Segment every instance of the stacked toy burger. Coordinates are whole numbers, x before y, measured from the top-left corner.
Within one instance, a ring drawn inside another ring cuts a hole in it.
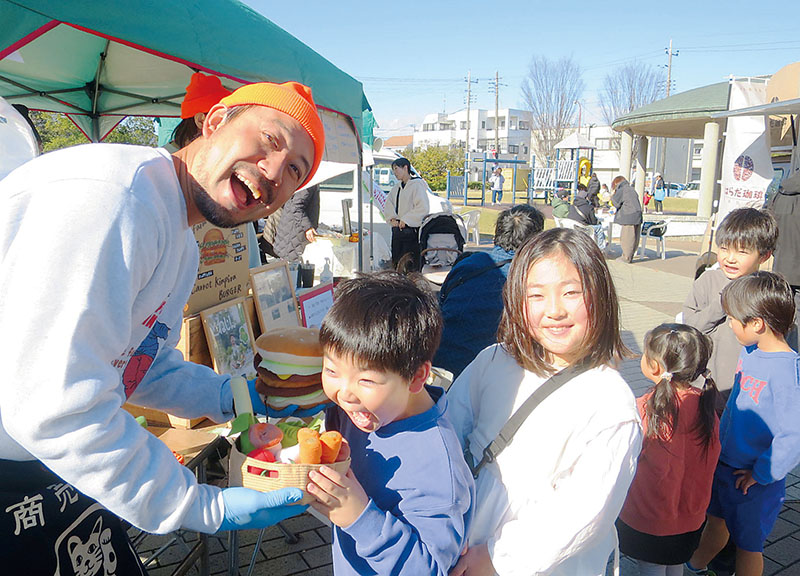
[[[322,389],[321,376],[323,357],[318,330],[300,327],[290,327],[277,329],[266,332],[257,339],[255,345],[256,350],[255,365],[258,375],[255,388],[263,398],[270,417],[277,418],[292,416],[301,418],[313,415],[324,409],[330,402]]]

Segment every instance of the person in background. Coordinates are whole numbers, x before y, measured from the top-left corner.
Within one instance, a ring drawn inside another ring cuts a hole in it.
[[[784,180],[775,194],[768,200],[767,209],[775,218],[779,233],[775,249],[772,271],[780,274],[789,282],[794,294],[796,309],[800,309],[800,252],[800,173],[796,173]],[[796,314],[794,328],[786,338],[793,350],[798,351],[798,335],[800,335],[800,314]]]
[[[448,274],[438,295],[444,321],[444,328],[442,342],[434,359],[434,366],[445,368],[457,377],[482,349],[497,342],[496,335],[503,309],[503,290],[513,256],[518,248],[532,236],[542,231],[544,227],[544,217],[536,208],[526,205],[519,205],[500,213],[495,226],[494,247],[491,251],[471,253],[457,262]]]
[[[761,576],[764,570],[763,547],[775,524],[786,495],[786,477],[800,462],[800,363],[800,357],[784,340],[792,326],[795,310],[793,294],[787,282],[777,274],[759,271],[732,281],[721,292],[722,307],[730,319],[731,327],[742,347],[737,366],[735,383],[720,424],[721,453],[714,477],[706,524],[698,547],[687,566],[695,574],[711,574],[705,567],[731,538],[736,547],[735,575],[740,576]]]
[[[44,151],[43,142],[41,136],[32,119],[30,116],[30,111],[27,106],[20,104],[10,104],[25,120],[28,124],[33,134],[37,144],[39,154],[41,155]]]
[[[734,376],[741,347],[728,321],[720,299],[721,292],[732,280],[754,273],[771,255],[778,239],[777,223],[770,213],[750,208],[739,208],[728,213],[717,228],[716,235],[718,267],[706,270],[693,284],[691,291],[687,296],[682,309],[683,321],[711,337],[714,345],[709,367],[720,393],[717,409],[721,415],[734,384]]]
[[[594,208],[598,208],[600,205],[600,201],[598,197],[601,189],[601,185],[597,176],[595,172],[593,172],[587,185],[587,198],[588,200]]]
[[[399,158],[392,162],[392,169],[397,182],[387,197],[385,206],[384,215],[391,227],[391,246],[392,264],[396,268],[405,254],[410,254],[411,262],[410,270],[418,270],[420,263],[419,228],[423,220],[430,212],[428,196],[428,184],[414,172],[409,161],[405,158]]]
[[[516,252],[504,290],[505,307],[498,334],[499,343],[486,349],[461,373],[448,392],[449,416],[472,467],[483,458],[485,447],[495,438],[514,412],[555,373],[579,366],[587,369],[563,383],[529,414],[505,449],[477,471],[475,514],[468,536],[469,546],[450,576],[492,576],[496,574],[570,576],[603,576],[616,540],[614,525],[633,477],[643,437],[633,393],[614,366],[627,350],[620,337],[618,302],[612,278],[600,250],[587,233],[556,227],[533,236]]]
[[[173,132],[172,141],[165,147],[172,153],[186,146],[201,134],[204,120],[208,111],[223,98],[231,94],[231,90],[224,87],[218,77],[196,72],[190,77],[190,83],[186,88],[186,93],[181,104],[181,121]]]
[[[611,195],[608,188],[607,184],[602,184],[598,195],[598,199],[601,204],[605,206],[609,205],[611,201]]]
[[[684,563],[689,560],[699,543],[711,494],[711,484],[720,450],[719,435],[719,421],[715,409],[718,392],[707,368],[713,344],[710,338],[692,327],[682,324],[661,324],[645,335],[641,371],[654,385],[637,402],[645,436],[634,479],[617,523],[621,552],[637,560],[640,576],[682,576]],[[693,387],[690,383],[703,377],[703,389]]]
[[[596,242],[601,250],[604,250],[607,244],[606,235],[602,224],[598,222],[593,206],[589,201],[587,196],[588,192],[587,187],[582,184],[578,184],[576,194],[572,204],[569,206],[569,210],[567,218],[573,220],[591,228]]]
[[[275,233],[274,244],[274,250],[278,257],[289,262],[301,262],[304,249],[307,244],[315,241],[316,228],[319,224],[320,204],[320,189],[317,184],[296,192],[283,207],[279,222]]]
[[[569,202],[570,198],[570,191],[567,189],[558,189],[554,195],[552,201],[552,214],[554,218],[567,218],[569,214],[570,204]]]
[[[656,214],[663,214],[663,201],[666,196],[666,186],[662,176],[660,173],[656,173],[654,179],[652,186],[652,195],[654,203],[654,210]]]
[[[492,194],[492,206],[502,202],[503,190],[503,186],[505,179],[502,174],[502,170],[499,166],[494,168],[489,180]]]
[[[180,337],[184,308],[196,280],[200,254],[191,227],[206,220],[218,227],[232,227],[266,216],[314,176],[324,151],[324,129],[309,88],[289,81],[283,84],[259,83],[241,87],[208,110],[200,136],[171,156],[165,149],[114,144],[76,146],[46,154],[21,166],[0,182],[0,457],[0,566],[8,574],[53,574],[77,561],[75,551],[96,554],[96,570],[125,576],[145,573],[120,518],[149,533],[168,533],[180,528],[200,532],[265,527],[303,511],[301,490],[290,488],[264,493],[244,488],[224,488],[198,483],[193,472],[179,464],[167,446],[121,407],[126,401],[188,418],[204,416],[221,423],[234,417],[230,377],[185,360],[175,347]],[[41,232],[55,215],[59,215],[60,242]]]
[[[611,202],[616,211],[614,219],[614,223],[620,226],[620,243],[622,250],[622,256],[618,259],[631,264],[639,242],[643,219],[642,208],[637,192],[634,187],[621,175],[614,178],[611,187],[612,195]]]

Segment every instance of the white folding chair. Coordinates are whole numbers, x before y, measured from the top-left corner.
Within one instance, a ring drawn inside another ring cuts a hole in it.
[[[662,260],[666,258],[665,238],[667,227],[667,221],[660,221],[651,226],[645,231],[642,232],[640,240],[639,255],[641,257],[645,256],[646,248],[646,243],[648,238],[653,238],[656,242],[656,250]]]
[[[472,210],[460,213],[467,230],[467,241],[469,241],[471,235],[472,236],[476,245],[480,244],[479,222],[481,213],[479,210]]]

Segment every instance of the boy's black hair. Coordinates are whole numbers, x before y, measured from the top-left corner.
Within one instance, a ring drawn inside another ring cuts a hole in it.
[[[769,212],[752,208],[740,208],[732,211],[723,219],[716,231],[716,241],[718,246],[727,246],[735,248],[758,251],[761,256],[767,256],[775,250],[778,237],[778,228],[775,218]]]
[[[577,190],[580,191],[588,191],[587,187],[583,184],[578,184],[577,186]]]
[[[763,271],[759,271],[733,280],[723,289],[721,296],[722,305],[726,314],[744,324],[760,317],[772,331],[785,337],[793,326],[795,313],[795,304],[792,289],[783,277],[775,273]]]
[[[395,373],[409,382],[421,365],[433,359],[440,342],[443,322],[437,299],[429,289],[423,277],[414,274],[405,276],[393,271],[359,275],[337,285],[334,304],[325,317],[320,330],[320,341],[323,349],[337,355],[352,358],[353,362],[369,369]]]
[[[502,212],[498,217],[495,228],[494,244],[507,251],[516,251],[526,240],[544,229],[544,217],[540,211],[532,206],[521,204]]]

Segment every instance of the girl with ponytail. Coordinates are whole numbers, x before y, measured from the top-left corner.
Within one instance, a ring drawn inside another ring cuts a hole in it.
[[[715,410],[718,390],[706,367],[713,347],[711,339],[694,328],[684,324],[661,324],[645,336],[641,367],[643,374],[655,384],[646,394],[637,400],[645,437],[635,476],[617,524],[620,541],[620,550],[638,562],[641,576],[674,576],[683,574],[683,565],[698,546],[710,497],[713,474],[720,454],[719,423]]]

